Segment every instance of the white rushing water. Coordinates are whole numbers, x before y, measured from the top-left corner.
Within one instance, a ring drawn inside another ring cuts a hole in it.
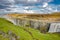
[[[50,33],[59,32],[60,32],[60,23],[51,23],[49,31]]]

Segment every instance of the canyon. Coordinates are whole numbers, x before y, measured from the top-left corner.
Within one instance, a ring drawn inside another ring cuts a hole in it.
[[[4,15],[4,18],[12,22],[13,24],[24,27],[31,27],[39,30],[44,33],[47,32],[52,33],[56,32],[60,32],[60,13],[56,14],[57,13],[53,14],[19,14],[15,13],[13,14],[8,14]]]

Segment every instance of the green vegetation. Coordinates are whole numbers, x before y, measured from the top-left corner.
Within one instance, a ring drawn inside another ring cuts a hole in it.
[[[39,30],[28,27],[24,27],[20,26],[22,27],[18,26],[17,26],[10,22],[2,18],[0,18],[0,31],[2,31],[6,33],[8,36],[7,32],[8,34],[8,31],[11,31],[16,35],[20,37],[19,40],[60,40],[60,34],[58,33],[51,34],[47,33],[47,34],[40,33],[40,31]],[[10,39],[1,35],[0,36],[0,40],[10,40]]]

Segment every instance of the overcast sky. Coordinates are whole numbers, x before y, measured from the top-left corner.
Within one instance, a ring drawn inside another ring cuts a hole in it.
[[[0,14],[3,13],[15,12],[22,13],[47,13],[56,12],[60,12],[60,0],[0,0]]]

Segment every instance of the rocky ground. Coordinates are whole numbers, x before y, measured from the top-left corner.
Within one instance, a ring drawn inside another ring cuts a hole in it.
[[[1,35],[5,38],[9,38],[9,40],[19,40],[20,37],[15,34],[11,31],[9,31],[6,33],[2,31],[0,31],[0,35]]]

